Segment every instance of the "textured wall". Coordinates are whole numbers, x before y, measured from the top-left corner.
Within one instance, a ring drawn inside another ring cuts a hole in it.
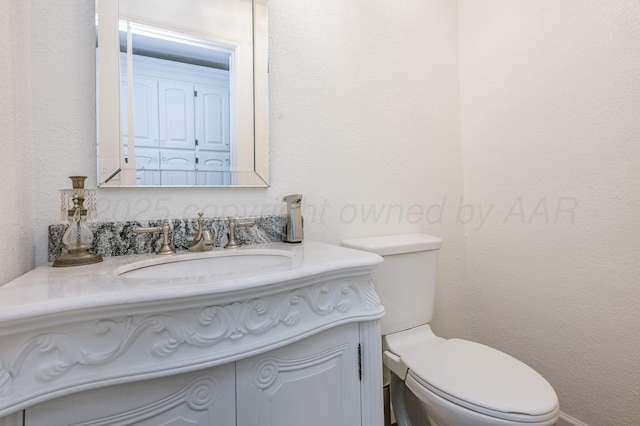
[[[459,5],[462,132],[466,199],[470,212],[484,208],[486,223],[472,222],[467,226],[467,273],[474,333],[479,340],[508,352],[531,364],[548,378],[559,393],[563,411],[591,425],[640,425],[639,399],[640,367],[640,285],[640,227],[638,221],[640,190],[640,1],[607,1],[559,0],[548,1],[460,0]]]
[[[463,255],[462,226],[455,221],[455,209],[462,193],[461,152],[459,141],[456,8],[454,2],[412,0],[403,2],[327,0],[273,0],[269,1],[270,48],[270,126],[272,187],[265,189],[100,189],[98,195],[100,220],[125,220],[194,217],[199,209],[209,216],[277,214],[283,210],[282,195],[299,192],[304,194],[306,238],[335,243],[347,237],[423,230],[442,237],[448,242],[443,252],[442,273],[449,285],[441,293],[444,320],[449,307],[460,305],[456,294],[463,280],[459,262]],[[34,122],[36,241],[46,241],[46,225],[58,221],[58,189],[69,187],[68,175],[85,174],[95,181],[94,141],[95,137],[93,22],[93,2],[85,0],[53,0],[37,3],[32,12],[34,91],[40,94],[34,106]],[[46,244],[37,244],[36,263],[46,262]],[[452,314],[452,321],[442,321],[442,330],[451,329],[464,317]]]
[[[0,210],[0,232],[3,242],[0,246],[0,285],[31,269],[34,263],[34,235],[32,203],[31,142],[30,105],[31,106],[29,40],[29,11],[28,2],[16,2],[12,0],[0,0],[0,79],[0,129],[2,153],[0,155],[0,180],[2,187],[0,194],[2,208]]]

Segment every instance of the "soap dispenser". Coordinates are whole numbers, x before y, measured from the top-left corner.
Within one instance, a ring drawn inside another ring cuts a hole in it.
[[[303,228],[301,207],[302,205],[302,194],[293,194],[283,197],[283,201],[287,202],[287,219],[285,229],[285,242],[294,243],[300,243],[303,239]]]

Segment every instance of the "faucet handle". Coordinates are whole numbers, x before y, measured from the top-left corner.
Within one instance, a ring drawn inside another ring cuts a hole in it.
[[[163,225],[154,227],[134,227],[133,232],[137,234],[158,232],[162,232],[163,236],[163,244],[160,250],[157,251],[156,254],[161,255],[171,255],[176,253],[175,249],[172,248],[170,244],[169,237],[170,227],[168,222],[164,222]]]
[[[235,237],[235,233],[236,227],[250,227],[256,224],[254,221],[250,221],[238,222],[235,219],[229,218],[229,234],[228,243],[223,248],[237,248],[241,245],[236,241]]]
[[[224,248],[236,248],[240,246],[235,239],[235,230],[236,224],[235,220],[234,220],[230,218],[229,221],[228,241]]]

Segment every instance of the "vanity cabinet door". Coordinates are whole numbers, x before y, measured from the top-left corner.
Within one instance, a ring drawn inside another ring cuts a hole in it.
[[[303,340],[263,354],[237,362],[236,368],[237,382],[237,413],[239,426],[352,426],[361,424],[360,382],[359,375],[359,332],[357,324],[349,324],[338,327]]]
[[[194,426],[235,426],[235,372],[234,363],[222,366],[168,377],[124,384],[83,392],[52,400],[27,409],[25,413],[25,426],[68,426],[80,424],[86,426],[108,425],[167,426],[189,425]]]
[[[22,411],[3,417],[0,418],[0,426],[23,426],[23,411]]]

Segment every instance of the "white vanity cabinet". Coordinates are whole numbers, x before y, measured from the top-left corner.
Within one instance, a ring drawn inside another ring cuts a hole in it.
[[[162,259],[153,254],[105,258],[102,263],[75,268],[39,267],[0,288],[0,426],[140,425],[261,426],[383,426],[380,320],[384,312],[374,288],[372,273],[382,258],[373,254],[308,241],[297,245],[278,243],[228,250],[180,254]],[[173,279],[168,272],[143,278],[126,277],[133,267],[178,266],[193,260],[212,262],[204,274],[185,272]],[[242,270],[223,270],[224,261],[244,260]],[[267,262],[260,256],[277,256],[275,262]]]
[[[24,426],[121,425],[154,426],[167,425],[230,426],[282,426],[286,425],[323,426],[352,426],[361,424],[360,387],[361,364],[359,351],[360,343],[358,324],[349,324],[326,331],[290,345],[236,362],[194,372],[118,385],[82,392],[51,400],[26,409],[24,415]]]

